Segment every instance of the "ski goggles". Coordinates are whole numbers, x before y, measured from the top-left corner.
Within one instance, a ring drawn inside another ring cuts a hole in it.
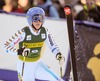
[[[42,15],[33,15],[32,17],[32,21],[34,22],[38,22],[37,21],[43,22],[43,20],[44,20]]]

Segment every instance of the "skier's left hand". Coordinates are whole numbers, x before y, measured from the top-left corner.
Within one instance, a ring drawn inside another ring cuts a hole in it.
[[[56,59],[59,60],[60,67],[61,66],[64,64],[65,60],[64,56],[59,52],[56,56]]]

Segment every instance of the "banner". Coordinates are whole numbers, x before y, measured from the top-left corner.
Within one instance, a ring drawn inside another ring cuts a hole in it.
[[[87,22],[83,21],[85,22],[76,22],[75,31],[75,45],[76,65],[77,71],[78,81],[100,81],[100,24],[93,23]]]

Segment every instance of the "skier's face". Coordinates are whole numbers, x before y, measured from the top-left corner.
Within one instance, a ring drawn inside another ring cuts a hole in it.
[[[32,22],[33,26],[37,29],[41,29],[40,28],[42,25],[43,21],[43,17],[44,16],[37,14],[33,16],[32,17]]]
[[[40,29],[41,25],[42,27],[42,22],[38,20],[37,22],[32,22],[32,23],[36,29]]]

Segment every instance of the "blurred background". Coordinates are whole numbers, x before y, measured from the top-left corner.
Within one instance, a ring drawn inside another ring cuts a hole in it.
[[[66,4],[70,4],[72,6],[73,10],[73,17],[75,20],[80,11],[84,9],[84,5],[86,5],[86,1],[88,0],[0,0],[0,12],[4,12],[7,13],[11,12],[22,13],[26,13],[29,8],[32,7],[36,6],[41,7],[45,10],[46,14],[47,17],[60,18],[65,18],[65,14],[64,13],[63,8],[65,5]],[[100,9],[100,0],[89,0],[91,1],[95,1],[96,6],[99,6],[99,11]]]
[[[77,66],[74,66],[75,69],[76,67],[78,74],[77,72],[78,80],[81,81],[100,81],[100,69],[99,71],[100,66],[100,62],[99,60],[98,63],[94,63],[96,62],[100,59],[100,16],[100,0],[0,0],[0,23],[1,21],[0,27],[2,31],[0,33],[0,39],[1,37],[0,44],[0,48],[1,46],[0,53],[1,51],[0,60],[0,80],[8,81],[15,81],[17,75],[16,74],[16,56],[11,56],[7,54],[3,54],[5,53],[2,47],[3,44],[5,40],[7,40],[12,34],[16,32],[16,29],[19,29],[27,25],[29,25],[28,24],[25,17],[27,10],[32,7],[39,7],[43,8],[46,14],[46,21],[44,24],[44,26],[51,30],[53,33],[56,41],[61,50],[61,52],[65,55],[66,59],[66,65],[64,65],[63,70],[63,78],[67,80],[71,81],[70,79],[73,75],[70,74],[71,70],[70,60],[69,43],[68,38],[68,34],[65,16],[64,10],[63,9],[66,4],[70,4],[72,7],[72,13],[75,26],[75,51]],[[56,64],[49,61],[49,65],[54,67],[52,67],[55,71],[57,73],[60,75],[59,70],[59,65]],[[96,68],[97,68],[95,74],[93,74],[94,69],[91,70],[90,70],[94,64],[95,64],[94,70]],[[95,56],[95,54],[93,51],[97,45],[99,45],[96,49],[97,53],[96,51],[97,56]],[[92,58],[96,58],[96,61],[94,61],[94,59],[92,63],[90,63],[90,59]],[[49,60],[48,59],[44,59],[45,62]],[[44,53],[48,53],[48,49],[49,50],[47,47],[47,51]],[[54,58],[51,54],[48,58],[52,56]],[[77,22],[78,20],[82,22]],[[88,21],[87,22],[83,22],[84,21]],[[48,56],[44,56],[44,58],[46,57]],[[64,39],[64,40],[61,39],[65,38]],[[1,36],[4,35],[6,36]],[[66,47],[66,51],[65,49]]]

